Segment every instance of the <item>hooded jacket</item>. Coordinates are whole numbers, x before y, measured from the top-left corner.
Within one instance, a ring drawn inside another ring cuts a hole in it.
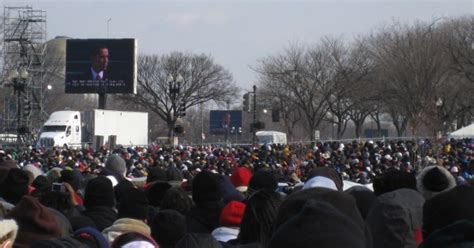
[[[422,225],[424,197],[415,190],[403,188],[380,195],[373,204],[371,209],[367,215],[366,222],[371,230],[373,238],[373,247],[396,248],[415,248],[422,242],[422,235],[421,231]]]

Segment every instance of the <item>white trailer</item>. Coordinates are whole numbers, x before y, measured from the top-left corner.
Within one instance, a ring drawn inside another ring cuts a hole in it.
[[[256,134],[259,144],[287,144],[287,140],[286,133],[275,131],[257,131]]]
[[[41,129],[37,146],[40,147],[54,147],[67,145],[69,147],[82,147],[87,144],[90,145],[102,145],[110,140],[118,145],[129,146],[143,146],[148,144],[148,113],[106,110],[95,109],[95,110],[81,112],[79,111],[59,111],[52,113]]]

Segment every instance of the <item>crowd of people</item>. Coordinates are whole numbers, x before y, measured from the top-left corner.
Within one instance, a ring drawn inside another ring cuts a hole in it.
[[[161,146],[154,144],[147,147],[84,149],[53,148],[49,149],[0,149],[0,247],[259,247],[474,247],[474,209],[471,204],[474,194],[474,141],[466,139],[434,143],[429,140],[409,141],[323,142],[307,144],[217,147],[213,146]]]

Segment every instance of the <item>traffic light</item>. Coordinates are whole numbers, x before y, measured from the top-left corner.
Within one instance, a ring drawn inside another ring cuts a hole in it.
[[[186,102],[183,100],[182,100],[178,109],[178,116],[180,116],[184,117],[186,114]]]
[[[31,104],[30,100],[26,98],[24,98],[23,101],[24,102],[23,107],[23,116],[26,117],[30,116],[32,107]]]
[[[249,111],[251,111],[250,94],[251,93],[245,93],[243,97],[244,101],[243,102],[243,111],[251,112]]]
[[[272,110],[272,121],[275,122],[279,122],[280,120],[280,111],[276,109],[274,110]]]

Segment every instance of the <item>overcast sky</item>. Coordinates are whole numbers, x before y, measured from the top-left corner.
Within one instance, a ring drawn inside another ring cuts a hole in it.
[[[400,0],[358,1],[354,0],[312,1],[273,1],[267,0],[241,1],[231,0],[209,1],[161,1],[155,0],[143,1],[99,1],[79,0],[45,1],[41,0],[31,1],[16,1],[2,0],[3,5],[12,6],[30,5],[34,8],[47,11],[47,32],[50,39],[60,35],[76,38],[107,38],[107,21],[110,17],[109,38],[138,38],[139,53],[160,54],[178,51],[211,54],[216,62],[222,65],[232,73],[237,84],[243,89],[250,89],[257,79],[252,69],[259,58],[277,53],[292,43],[313,44],[325,36],[351,38],[355,35],[367,34],[384,24],[388,24],[395,20],[409,24],[415,20],[429,21],[438,18],[474,14],[473,0],[440,0],[436,1]]]

